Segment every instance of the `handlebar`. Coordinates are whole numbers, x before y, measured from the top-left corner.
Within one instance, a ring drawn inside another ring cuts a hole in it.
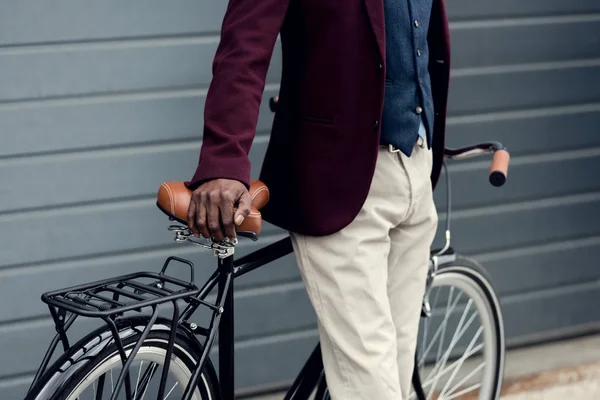
[[[448,159],[460,160],[492,153],[493,157],[490,171],[489,180],[492,185],[498,187],[503,185],[506,181],[510,156],[506,148],[500,142],[489,142],[456,149],[444,148],[444,157]]]
[[[492,153],[493,157],[490,170],[489,180],[492,185],[498,187],[502,186],[506,182],[510,156],[505,146],[498,142],[489,142],[456,149],[444,148],[444,157],[448,159],[454,159],[458,160]],[[272,112],[276,112],[278,100],[278,95],[270,98],[269,103],[269,107]]]

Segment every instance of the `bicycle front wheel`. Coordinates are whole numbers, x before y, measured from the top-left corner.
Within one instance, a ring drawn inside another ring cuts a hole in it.
[[[432,311],[429,316],[424,316],[421,320],[416,358],[415,387],[409,399],[418,399],[417,392],[421,392],[426,399],[451,400],[494,400],[499,398],[503,375],[505,350],[503,323],[499,302],[484,269],[474,261],[463,257],[457,257],[454,261],[440,266],[432,281],[430,290],[425,300],[429,302]]]
[[[474,261],[463,257],[456,257],[453,261],[441,265],[431,283],[429,294],[425,297],[432,309],[430,316],[423,316],[420,324],[412,391],[408,400],[426,399],[431,400],[495,400],[499,398],[503,375],[505,355],[503,321],[499,303],[486,272],[481,266]],[[325,375],[320,380],[314,400],[330,400]]]

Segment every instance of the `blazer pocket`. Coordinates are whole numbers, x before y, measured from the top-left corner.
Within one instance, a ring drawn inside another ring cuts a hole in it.
[[[311,116],[299,116],[297,121],[310,124],[324,125],[327,126],[333,126],[333,120],[334,119],[330,118]]]

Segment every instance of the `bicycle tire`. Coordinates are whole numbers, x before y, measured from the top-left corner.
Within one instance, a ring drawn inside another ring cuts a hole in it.
[[[101,369],[103,364],[112,359],[118,354],[116,345],[107,327],[103,327],[89,334],[70,349],[53,364],[27,395],[26,400],[65,400],[72,396],[75,389],[94,371]],[[172,370],[176,358],[179,362],[177,366],[183,365],[186,369],[186,373],[190,374],[199,359],[202,352],[202,346],[187,333],[178,330],[175,340],[170,370]],[[163,360],[169,338],[170,321],[161,319],[155,324],[141,348],[136,359],[145,352],[154,349],[154,353],[163,354]],[[201,400],[221,400],[219,383],[213,366],[208,359],[197,388]],[[135,345],[145,325],[147,318],[134,318],[127,320],[120,320],[117,325],[121,339],[126,351],[130,350]],[[119,398],[124,398],[125,392],[125,387],[123,387]]]
[[[495,345],[492,350],[494,354],[494,363],[493,367],[494,377],[489,394],[480,394],[479,398],[486,400],[497,400],[500,395],[501,387],[504,373],[505,347],[504,333],[502,313],[499,301],[494,290],[488,273],[480,264],[469,258],[461,256],[457,256],[454,260],[439,266],[437,273],[432,282],[432,287],[436,287],[436,279],[438,284],[442,279],[450,274],[455,274],[471,281],[480,289],[486,303],[491,311],[490,316],[494,330],[493,334],[495,338]],[[324,373],[316,390],[317,395],[314,400],[330,400]],[[410,398],[419,398],[414,395]]]
[[[488,273],[478,262],[470,258],[457,254],[454,260],[440,266],[437,273],[432,286],[436,285],[435,281],[437,277],[438,285],[443,279],[453,275],[459,279],[465,279],[466,282],[471,282],[478,288],[478,292],[482,295],[482,300],[489,311],[487,317],[489,320],[491,338],[493,338],[487,351],[492,355],[492,377],[489,384],[489,392],[480,393],[478,397],[481,400],[497,400],[500,396],[501,388],[504,374],[505,354],[505,347],[504,326],[501,306]]]

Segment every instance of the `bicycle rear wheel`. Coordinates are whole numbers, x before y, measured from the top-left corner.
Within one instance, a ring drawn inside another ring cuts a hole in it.
[[[505,349],[503,323],[500,305],[484,269],[473,260],[459,256],[454,261],[440,266],[432,282],[428,297],[432,311],[430,316],[422,318],[419,334],[419,340],[416,357],[417,382],[409,400],[418,399],[417,392],[420,385],[426,399],[493,400],[499,398],[504,369]]]
[[[74,347],[69,353],[74,356],[70,362],[65,363],[61,360],[48,372],[40,385],[28,395],[27,400],[109,400],[113,392],[115,384],[123,366],[117,347],[109,332],[103,334],[94,333]],[[155,330],[151,331],[140,348],[129,370],[130,376],[132,398],[138,400],[156,400],[169,339],[168,325],[157,325]],[[184,334],[176,334],[175,340],[165,388],[163,400],[181,398],[194,368],[201,355],[199,344]],[[212,365],[208,363],[205,367],[193,396],[192,400],[218,400],[218,382]],[[135,327],[120,329],[122,343],[127,356],[137,343],[143,327]],[[125,384],[120,391],[117,400],[127,399]]]

